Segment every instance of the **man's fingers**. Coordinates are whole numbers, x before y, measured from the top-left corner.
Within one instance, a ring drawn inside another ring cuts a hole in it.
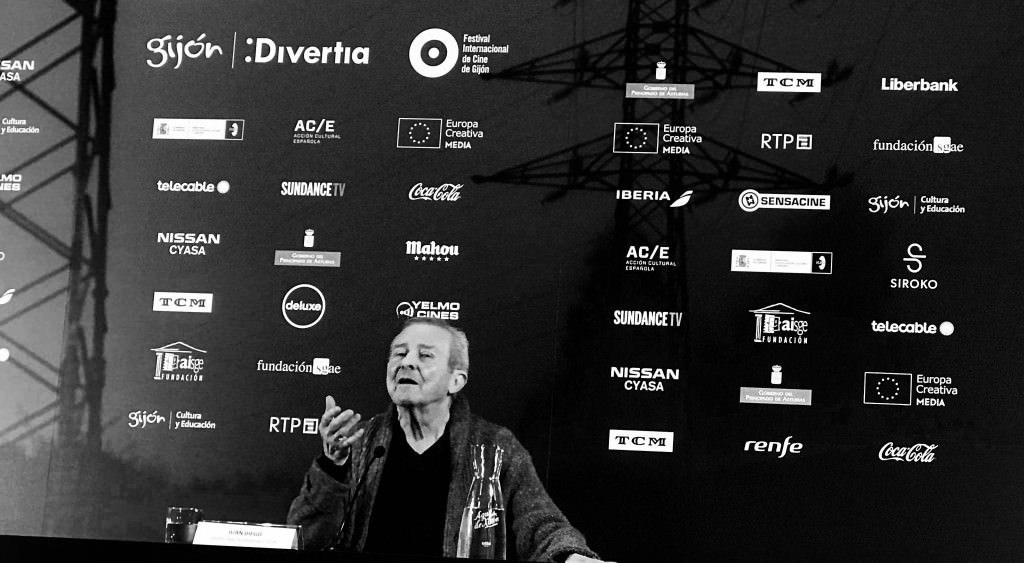
[[[361,419],[361,415],[351,413],[351,411],[347,411],[334,419],[328,428],[326,436],[328,440],[334,441],[346,437],[352,433],[354,427]]]
[[[332,395],[327,395],[325,398],[325,411],[330,410],[336,406],[336,403]]]
[[[361,429],[346,438],[342,439],[339,445],[342,448],[349,448],[359,440],[364,434],[364,429]]]

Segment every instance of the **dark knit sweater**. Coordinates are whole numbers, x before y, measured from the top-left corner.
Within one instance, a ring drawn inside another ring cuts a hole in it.
[[[443,537],[439,538],[444,556],[455,557],[462,514],[472,480],[472,463],[470,446],[475,443],[491,443],[501,446],[505,452],[500,479],[508,523],[507,535],[508,558],[532,561],[563,561],[571,552],[597,558],[587,546],[583,535],[570,524],[548,495],[538,477],[528,452],[508,429],[489,422],[471,413],[465,399],[457,396],[452,405],[449,423],[451,455],[451,472]],[[321,549],[334,538],[345,514],[356,482],[378,446],[389,447],[392,436],[392,421],[397,413],[393,407],[365,423],[366,435],[353,447],[347,472],[330,472],[347,478],[338,481],[314,460],[304,479],[300,493],[291,504],[287,520],[290,525],[301,525],[305,549]],[[387,453],[370,466],[341,538],[341,545],[359,550],[364,548],[371,520],[372,511]]]

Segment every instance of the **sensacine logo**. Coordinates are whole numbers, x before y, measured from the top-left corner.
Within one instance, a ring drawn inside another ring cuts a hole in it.
[[[400,318],[436,318],[450,320],[458,320],[462,305],[458,302],[407,301],[403,301],[396,308],[396,315]]]
[[[306,329],[315,325],[322,319],[326,309],[326,301],[322,292],[315,286],[308,284],[301,284],[293,287],[286,293],[282,301],[281,310],[285,320],[292,326],[299,329]]]

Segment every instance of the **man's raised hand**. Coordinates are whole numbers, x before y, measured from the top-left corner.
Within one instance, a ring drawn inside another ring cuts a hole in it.
[[[362,417],[349,409],[344,411],[336,405],[334,398],[328,394],[325,401],[325,411],[320,419],[319,430],[323,444],[323,449],[325,456],[337,465],[341,466],[347,463],[351,446],[364,435],[364,429],[353,430]]]

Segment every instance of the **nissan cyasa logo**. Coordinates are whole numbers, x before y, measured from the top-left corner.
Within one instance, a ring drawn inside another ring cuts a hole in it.
[[[326,301],[322,292],[314,286],[307,284],[301,284],[295,286],[288,291],[283,298],[281,308],[284,319],[292,326],[299,329],[307,329],[317,324],[323,317],[326,307]]]

